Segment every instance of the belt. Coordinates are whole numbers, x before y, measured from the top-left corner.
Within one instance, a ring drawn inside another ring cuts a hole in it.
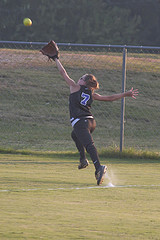
[[[87,116],[80,118],[75,118],[77,119],[73,118],[70,119],[72,127],[74,127],[75,124],[81,119],[87,119],[85,118],[89,119],[93,119],[93,116]]]

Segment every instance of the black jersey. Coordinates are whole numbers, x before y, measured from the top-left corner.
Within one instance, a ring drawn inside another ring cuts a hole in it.
[[[80,86],[80,90],[76,92],[70,94],[69,99],[69,104],[70,116],[71,122],[76,119],[78,118],[87,117],[92,117],[92,114],[90,110],[92,101],[92,91],[85,86],[81,85],[83,86]]]

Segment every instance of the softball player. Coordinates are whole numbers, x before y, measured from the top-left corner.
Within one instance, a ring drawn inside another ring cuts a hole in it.
[[[97,181],[97,185],[100,185],[103,181],[107,168],[106,166],[100,164],[99,157],[91,134],[94,130],[96,126],[95,120],[90,110],[91,106],[93,100],[104,101],[114,101],[126,97],[130,97],[135,98],[138,94],[138,90],[133,90],[133,87],[131,90],[124,93],[116,94],[110,96],[106,96],[95,93],[95,90],[99,88],[99,84],[97,80],[94,75],[90,74],[85,74],[79,79],[77,83],[72,79],[68,75],[66,71],[58,58],[55,58],[56,65],[60,73],[68,85],[69,85],[70,91],[69,101],[70,119],[73,130],[71,134],[72,138],[73,139],[80,154],[80,163],[78,169],[86,168],[89,164],[88,160],[86,159],[85,150],[89,153],[95,167],[95,176]]]

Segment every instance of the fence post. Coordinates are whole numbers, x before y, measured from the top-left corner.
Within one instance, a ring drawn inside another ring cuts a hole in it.
[[[124,142],[124,123],[125,107],[125,98],[122,98],[121,101],[121,116],[120,131],[120,152],[124,151],[123,150]],[[123,48],[123,58],[122,73],[122,93],[125,92],[126,84],[126,65],[127,53],[127,49],[125,48]]]

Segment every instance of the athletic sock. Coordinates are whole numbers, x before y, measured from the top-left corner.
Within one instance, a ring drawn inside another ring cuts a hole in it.
[[[97,172],[100,166],[100,164],[99,159],[93,162],[93,163],[95,167],[96,171]]]
[[[99,170],[100,164],[99,157],[97,151],[96,146],[95,148],[94,144],[92,144],[87,147],[87,152],[89,153],[93,163],[97,172],[98,168]]]

